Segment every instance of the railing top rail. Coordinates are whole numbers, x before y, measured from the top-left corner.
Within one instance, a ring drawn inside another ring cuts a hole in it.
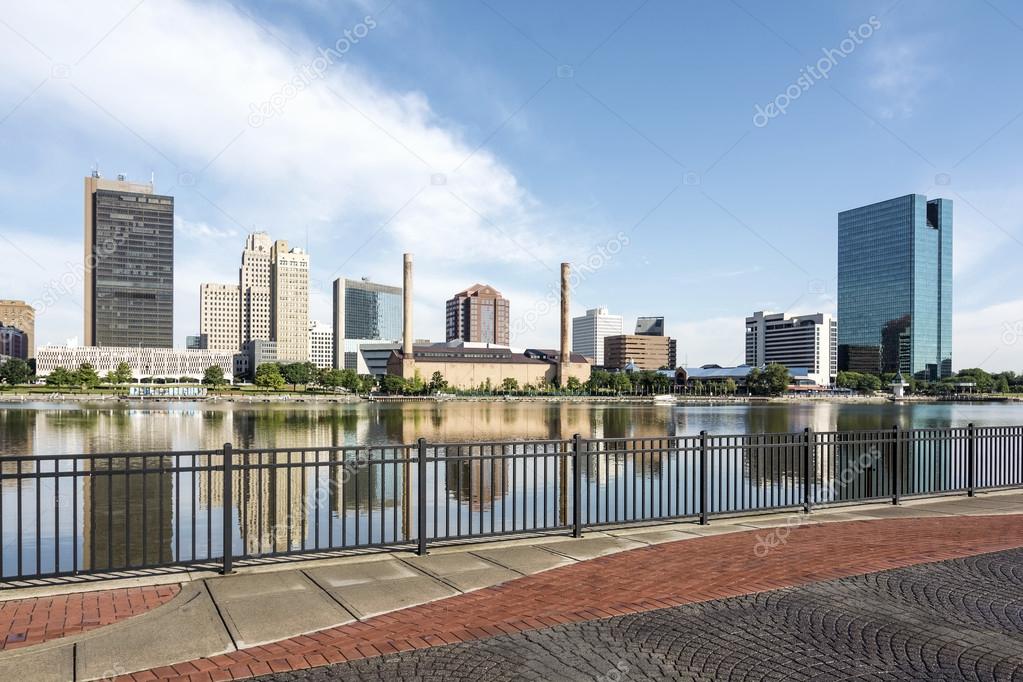
[[[72,454],[50,454],[46,453],[32,454],[8,454],[0,453],[0,462],[70,460],[91,460],[100,459],[104,460],[131,457],[178,457],[201,456],[217,456],[223,454],[223,449],[219,448],[214,450],[187,450],[177,451],[165,450],[143,451],[111,452],[82,453]]]

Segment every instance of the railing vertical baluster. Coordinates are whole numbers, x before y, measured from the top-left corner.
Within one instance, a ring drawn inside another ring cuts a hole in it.
[[[223,447],[223,480],[222,484],[223,526],[223,540],[222,544],[223,556],[222,573],[226,575],[233,572],[233,535],[232,512],[233,502],[232,497],[233,487],[232,483],[233,475],[233,448],[231,443],[225,443]]]
[[[427,487],[427,462],[426,458],[427,448],[426,438],[418,438],[417,443],[417,466],[418,472],[417,479],[417,502],[418,540],[417,554],[422,556],[427,554],[427,511],[426,507]]]
[[[968,439],[967,445],[968,473],[967,487],[969,497],[975,497],[976,481],[976,436],[974,423],[970,422],[967,427]]]
[[[893,481],[893,489],[892,504],[897,505],[901,504],[902,484],[902,480],[901,471],[902,467],[901,456],[901,431],[899,425],[895,424],[892,429],[893,439],[892,455],[893,461],[892,467]]]
[[[813,430],[807,426],[804,430],[803,465],[803,499],[803,510],[805,514],[811,514],[813,502],[812,495],[812,481],[811,476],[813,467],[815,443],[815,438]]]
[[[574,434],[572,440],[573,462],[573,537],[578,538],[582,537],[582,496],[581,492],[582,480],[581,461],[582,457],[581,448],[581,438],[580,434]]]
[[[707,525],[709,508],[708,498],[708,459],[707,432],[703,429],[700,434],[700,525]]]

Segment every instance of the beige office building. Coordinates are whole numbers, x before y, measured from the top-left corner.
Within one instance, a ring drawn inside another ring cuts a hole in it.
[[[27,358],[35,358],[35,311],[33,307],[20,300],[0,300],[0,326],[10,326],[24,332],[27,338]]]
[[[670,365],[670,354],[671,338],[664,336],[628,335],[607,336],[604,340],[604,365],[609,368],[618,369],[625,369],[627,365],[632,364],[641,370],[656,370]]]
[[[200,288],[200,334],[205,344],[204,348],[211,350],[219,350],[235,352],[239,351],[240,309],[240,289],[238,285],[203,283]]]
[[[272,257],[273,241],[267,233],[259,232],[248,235],[242,256],[241,267],[239,273],[240,299],[240,326],[239,347],[246,342],[254,340],[271,340],[271,307]]]
[[[309,256],[300,248],[289,249],[287,241],[279,240],[274,243],[272,251],[272,303],[271,310],[272,338],[276,342],[278,358],[286,362],[305,362],[309,357]]]

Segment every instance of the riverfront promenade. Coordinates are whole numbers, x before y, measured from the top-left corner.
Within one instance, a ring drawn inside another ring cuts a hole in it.
[[[442,670],[462,679],[551,679],[551,670],[567,679],[612,673],[609,664],[630,666],[642,678],[675,660],[677,678],[715,679],[708,670],[745,671],[739,659],[758,656],[729,625],[735,613],[757,621],[765,639],[774,622],[784,625],[762,649],[776,661],[775,675],[809,655],[835,678],[856,673],[858,641],[872,647],[861,665],[914,666],[887,660],[887,649],[922,650],[941,665],[976,667],[979,679],[1011,679],[1023,669],[1019,639],[1023,569],[1018,552],[939,566],[932,585],[922,565],[1023,548],[1023,493],[1016,491],[932,500],[830,509],[806,516],[778,514],[714,520],[710,526],[682,523],[593,532],[578,540],[555,537],[432,549],[427,557],[394,553],[245,568],[227,578],[196,573],[143,579],[91,594],[89,604],[106,604],[109,622],[81,633],[81,608],[68,610],[67,603],[81,595],[35,596],[0,607],[0,630],[8,633],[0,659],[0,679],[38,680],[153,679],[221,680],[275,674],[281,679],[415,679],[415,670]],[[613,646],[656,635],[664,646],[635,660]],[[951,629],[927,636],[925,610],[930,607]],[[784,616],[793,613],[815,614],[801,635]],[[898,600],[916,602],[917,620],[899,618]],[[825,630],[847,643],[816,643],[811,633]],[[895,569],[903,571],[893,578],[851,578]],[[837,605],[852,594],[859,600],[844,613]],[[874,611],[879,619],[876,632],[862,622]],[[843,648],[829,664],[824,646]],[[962,630],[957,647],[942,642]],[[896,642],[882,652],[868,642]],[[292,673],[329,664],[341,665],[308,673]],[[831,603],[833,618],[814,605]],[[591,659],[585,654],[602,646],[604,653]],[[61,637],[62,613],[68,635]],[[554,666],[565,651],[564,667]]]

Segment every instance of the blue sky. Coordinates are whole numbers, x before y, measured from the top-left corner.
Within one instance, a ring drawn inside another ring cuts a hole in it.
[[[1023,254],[1023,91],[1018,86],[1023,57],[1023,9],[1011,2],[667,2],[548,2],[367,0],[228,3],[132,0],[91,5],[69,2],[3,3],[0,17],[0,246],[9,257],[0,270],[0,297],[42,301],[37,336],[41,344],[81,335],[82,178],[96,162],[108,177],[122,171],[177,197],[176,343],[198,328],[198,283],[235,280],[244,234],[258,228],[311,250],[314,317],[329,321],[329,281],[340,274],[398,283],[403,250],[416,253],[416,336],[441,338],[444,298],[476,281],[489,282],[511,299],[515,346],[556,344],[556,306],[550,304],[561,260],[592,264],[573,290],[573,314],[604,304],[627,318],[661,313],[689,364],[741,362],[743,317],[758,309],[834,313],[836,212],[913,191],[955,201],[955,365],[1023,370],[1023,296],[1018,265]],[[754,124],[754,114],[794,86],[785,113]],[[826,78],[806,77],[805,68],[843,45]],[[345,48],[324,67],[318,48],[338,47]]]

